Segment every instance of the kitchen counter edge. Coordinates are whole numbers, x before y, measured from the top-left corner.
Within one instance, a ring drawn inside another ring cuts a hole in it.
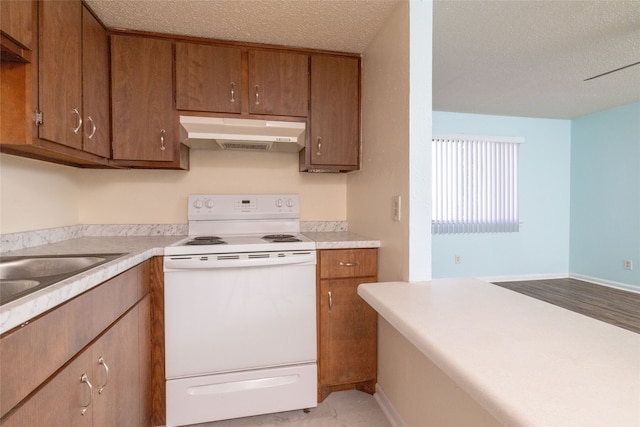
[[[79,254],[122,253],[123,255],[109,262],[73,276],[26,296],[0,306],[0,335],[56,307],[90,289],[143,262],[155,256],[163,256],[165,247],[182,239],[186,236],[144,236],[122,237],[102,237],[82,237],[10,252],[3,253],[2,256],[25,256]]]

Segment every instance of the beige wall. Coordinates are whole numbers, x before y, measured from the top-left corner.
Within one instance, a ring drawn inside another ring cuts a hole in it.
[[[306,221],[323,221],[346,220],[346,177],[341,174],[311,174],[298,172],[298,155],[291,153],[255,153],[194,150],[191,154],[191,169],[186,171],[130,170],[82,170],[81,202],[79,208],[80,223],[133,223],[137,224],[156,223],[186,223],[187,196],[191,194],[212,193],[228,194],[241,193],[299,193],[301,201],[301,220]]]
[[[186,199],[189,194],[202,193],[271,193],[284,192],[299,193],[301,200],[301,217],[303,221],[347,221],[346,196],[346,176],[342,174],[310,174],[298,172],[298,155],[290,153],[255,153],[199,151],[191,152],[191,171],[136,170],[105,170],[79,169],[5,155],[0,155],[0,232],[7,233],[34,230],[79,224],[149,224],[186,223]]]
[[[73,225],[78,224],[78,210],[80,187],[79,169],[8,155],[0,154],[0,233],[8,233]]]
[[[409,3],[402,1],[363,54],[362,111],[363,166],[362,171],[348,176],[348,216],[351,230],[381,240],[382,244],[379,253],[379,279],[383,281],[406,280],[409,271],[408,258],[409,225],[408,219],[409,173]],[[393,222],[392,217],[392,199],[393,195],[400,195],[402,200],[401,210],[402,214],[401,222]]]
[[[378,372],[378,383],[406,425],[410,427],[448,427],[470,426],[479,427],[496,427],[502,425],[430,360],[379,315],[379,332],[378,355],[379,363],[389,368]]]

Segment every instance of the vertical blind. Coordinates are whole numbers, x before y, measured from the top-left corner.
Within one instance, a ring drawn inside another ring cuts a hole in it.
[[[434,136],[432,140],[432,230],[433,234],[495,232],[515,232],[519,230],[518,193],[518,154],[519,144],[524,142],[524,138],[515,138],[455,135]]]

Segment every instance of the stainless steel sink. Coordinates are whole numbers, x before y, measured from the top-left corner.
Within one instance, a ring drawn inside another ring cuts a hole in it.
[[[124,255],[121,253],[111,254],[75,254],[44,256],[0,257],[0,305],[37,291],[67,278],[100,265]]]

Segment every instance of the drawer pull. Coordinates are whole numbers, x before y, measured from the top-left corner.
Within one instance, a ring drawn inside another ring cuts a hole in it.
[[[93,401],[93,387],[86,374],[83,373],[81,376],[81,382],[86,384],[88,386],[90,394],[90,399],[88,404],[84,406],[81,407],[81,415],[85,415],[89,407],[92,405]]]
[[[357,267],[361,264],[360,263],[356,261],[357,262],[340,262],[339,265],[345,267]]]
[[[328,310],[330,314],[332,311],[332,304],[333,306],[332,299],[332,292],[330,291],[328,291],[328,296],[329,310]]]
[[[167,148],[165,146],[164,143],[165,133],[166,133],[165,129],[161,129],[160,132],[160,150],[163,151]]]
[[[105,361],[103,357],[101,355],[98,360],[98,364],[103,366],[106,375],[105,376],[105,380],[103,384],[98,387],[98,394],[102,394],[107,385],[109,377],[109,368]]]
[[[77,108],[75,108],[71,111],[76,115],[77,121],[77,127],[73,128],[72,129],[72,130],[74,134],[78,134],[79,130],[81,127],[83,122],[80,114]]]

